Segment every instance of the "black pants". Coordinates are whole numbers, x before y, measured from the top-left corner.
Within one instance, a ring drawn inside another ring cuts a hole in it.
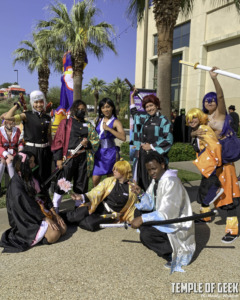
[[[73,178],[73,191],[76,193],[80,194],[87,193],[88,191],[88,185],[87,168],[87,164],[86,153],[84,152],[69,161],[67,165],[64,166],[58,177],[58,180],[64,177],[66,180],[71,181]],[[55,192],[61,195],[64,194],[64,191],[60,190],[60,188],[56,184]]]
[[[86,207],[80,207],[76,209],[73,211],[68,212],[63,218],[66,222],[68,224],[75,224],[79,226],[81,228],[90,231],[96,231],[100,229],[99,225],[102,224],[107,224],[115,222],[115,220],[111,218],[104,218],[100,216],[103,214],[107,214],[110,212],[107,212],[103,204],[101,203],[100,203],[95,212],[90,215],[89,216],[88,208]]]
[[[151,178],[149,177],[148,172],[145,165],[145,159],[148,153],[141,148],[140,147],[139,154],[139,155],[137,167],[137,181],[139,186],[145,191],[146,191],[149,186],[151,182]]]
[[[166,257],[172,253],[172,248],[168,237],[167,234],[162,232],[151,226],[140,226],[139,231],[140,229],[140,239],[143,245],[147,247],[149,249],[154,251],[158,256],[162,257]],[[136,209],[134,214],[134,218],[140,216],[145,213]]]

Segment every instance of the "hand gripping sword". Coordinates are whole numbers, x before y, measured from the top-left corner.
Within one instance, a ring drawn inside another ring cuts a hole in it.
[[[81,143],[72,151],[72,152],[71,156],[66,159],[63,163],[62,167],[64,167],[74,156],[79,150],[83,147]],[[56,168],[50,176],[45,182],[43,182],[42,186],[46,186],[62,169]]]

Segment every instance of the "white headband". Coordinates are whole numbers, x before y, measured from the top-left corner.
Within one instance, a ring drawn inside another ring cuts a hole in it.
[[[41,91],[37,90],[32,92],[31,91],[30,98],[30,103],[32,107],[32,108],[34,111],[33,106],[34,102],[41,100],[45,101],[44,102],[44,110],[46,107],[46,100],[44,95]]]

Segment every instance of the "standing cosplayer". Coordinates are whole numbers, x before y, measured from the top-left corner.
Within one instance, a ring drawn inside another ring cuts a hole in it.
[[[4,232],[1,239],[0,246],[4,248],[3,252],[19,252],[27,250],[43,240],[43,244],[54,243],[66,232],[66,225],[60,216],[56,214],[49,196],[47,190],[40,189],[40,183],[34,175],[33,171],[36,166],[34,155],[26,151],[18,153],[14,158],[13,163],[15,173],[11,180],[7,191],[6,200],[7,209],[9,224],[11,228]]]
[[[165,258],[169,262],[164,266],[171,269],[171,272],[178,271],[183,272],[182,267],[189,264],[195,251],[195,240],[194,223],[190,221],[158,226],[143,226],[144,223],[150,221],[158,221],[184,217],[192,215],[192,211],[189,197],[179,178],[177,176],[177,170],[168,170],[164,157],[155,152],[146,156],[145,162],[146,168],[152,180],[147,192],[138,197],[142,200],[139,204],[135,204],[136,208],[133,221],[131,222],[132,228],[140,228],[140,240],[146,247],[156,252],[158,256]],[[140,194],[141,188],[136,185],[132,185],[132,189],[136,194]]]
[[[118,148],[115,143],[114,139],[117,138],[123,141],[127,139],[121,122],[117,119],[115,106],[112,100],[108,98],[105,98],[100,101],[99,106],[99,114],[96,126],[96,130],[99,136],[100,140],[100,145],[98,150],[95,154],[94,160],[93,177],[93,185],[96,186],[100,181],[102,175],[106,175],[111,176],[112,174],[113,165],[114,165],[119,156],[119,152]]]
[[[135,168],[134,169],[134,178],[136,178],[139,185],[142,188],[146,191],[151,181],[149,177],[145,167],[144,160],[147,154],[152,151],[156,151],[160,154],[165,155],[166,162],[168,162],[167,154],[171,147],[173,143],[172,126],[170,121],[159,112],[160,106],[160,101],[156,96],[152,95],[148,95],[143,98],[142,105],[146,113],[139,112],[135,106],[134,101],[134,91],[131,95],[131,113],[134,119],[134,146],[136,146],[136,152],[137,156],[134,161]]]
[[[33,91],[30,95],[30,102],[32,107],[32,111],[26,111],[20,114],[14,115],[18,108],[19,109],[21,105],[20,101],[4,115],[4,119],[14,121],[18,123],[23,120],[23,125],[24,139],[25,145],[24,150],[32,152],[36,158],[36,162],[39,166],[39,174],[41,181],[45,181],[51,174],[52,153],[50,147],[52,138],[51,137],[51,118],[45,113],[46,103],[44,94],[40,91]]]
[[[15,127],[15,123],[13,121],[9,121],[5,120],[3,126],[0,127],[0,156],[1,160],[0,165],[0,184],[5,170],[5,167],[7,167],[8,173],[11,179],[13,177],[14,173],[13,164],[12,166],[12,161],[17,152],[23,149],[23,146],[22,141],[20,138],[21,132],[19,128]],[[0,190],[0,195],[2,195],[2,190]]]
[[[57,167],[62,170],[58,178],[58,179],[65,178],[69,181],[73,180],[73,192],[80,194],[88,192],[88,181],[90,174],[90,162],[93,161],[93,154],[98,149],[99,143],[99,138],[92,124],[84,119],[86,111],[86,104],[81,100],[74,101],[70,110],[71,114],[71,118],[62,120],[57,131],[51,148],[54,153],[54,158],[57,162]],[[55,190],[53,198],[53,204],[57,211],[61,202],[64,192],[58,186]],[[63,160],[72,155],[73,150],[81,143],[82,147],[69,162],[69,163],[62,168]]]
[[[237,211],[236,207],[239,205],[240,193],[235,167],[233,162],[239,159],[240,155],[240,142],[230,124],[231,119],[227,114],[223,91],[217,78],[218,73],[213,72],[218,68],[214,67],[210,72],[211,77],[217,93],[211,92],[205,95],[203,99],[203,110],[208,116],[208,124],[214,131],[222,147],[222,154],[221,152],[223,166],[217,169],[216,173],[221,183],[224,192],[215,203],[215,206],[227,211],[227,218],[225,231],[226,235],[222,238],[222,242],[227,243],[233,242],[238,236],[238,224]],[[201,128],[191,133],[191,135],[201,138],[205,133]]]

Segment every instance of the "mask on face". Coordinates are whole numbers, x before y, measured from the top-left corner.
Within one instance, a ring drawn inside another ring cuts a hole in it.
[[[85,111],[83,110],[77,110],[77,112],[75,114],[76,118],[80,120],[83,120],[85,116]]]

